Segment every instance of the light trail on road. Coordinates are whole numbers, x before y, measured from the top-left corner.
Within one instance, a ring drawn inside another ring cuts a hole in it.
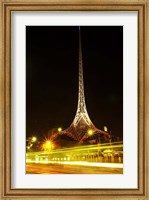
[[[100,144],[90,145],[80,146],[67,148],[57,149],[51,150],[50,152],[46,151],[34,152],[29,152],[25,155],[31,155],[31,154],[33,155],[38,153],[39,154],[48,154],[46,153],[53,154],[51,153],[58,154],[63,153],[78,152],[91,151],[96,150],[98,151],[106,149],[110,150],[112,149],[121,148],[122,150],[123,146],[122,142],[114,142],[112,143],[108,143]]]
[[[75,161],[69,161],[71,162],[67,161],[58,161],[60,162],[52,161],[27,161],[27,163],[34,163],[38,164],[36,163],[43,164],[51,164],[49,163],[53,164],[57,164],[70,165],[77,165],[84,166],[88,166],[95,167],[93,166],[98,167],[103,167],[118,168],[123,168],[123,164],[121,163],[101,163],[91,162]]]
[[[90,173],[105,174],[110,173],[119,174],[123,173],[123,143],[121,142],[113,142],[115,143],[99,144],[82,146],[78,146],[69,148],[58,149],[54,149],[50,151],[30,152],[26,153],[26,165],[27,173],[37,173],[42,174],[47,173],[51,174],[52,173],[63,173],[67,174],[74,173]]]

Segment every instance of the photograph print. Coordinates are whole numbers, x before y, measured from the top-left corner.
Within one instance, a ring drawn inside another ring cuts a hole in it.
[[[26,26],[26,174],[123,174],[123,26]]]

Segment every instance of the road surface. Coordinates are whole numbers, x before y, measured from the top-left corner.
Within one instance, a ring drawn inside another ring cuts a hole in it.
[[[27,163],[26,166],[26,174],[122,174],[123,172],[123,167],[113,167],[95,166],[91,166],[70,164],[66,164],[50,163],[46,164],[36,163]]]

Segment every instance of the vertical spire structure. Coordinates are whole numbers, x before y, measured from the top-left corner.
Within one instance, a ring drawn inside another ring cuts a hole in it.
[[[74,126],[76,127],[80,120],[83,119],[87,125],[90,125],[91,121],[89,118],[86,107],[85,101],[84,88],[83,71],[82,54],[81,36],[81,32],[79,27],[79,78],[78,95],[78,103],[76,115],[73,122]]]
[[[96,128],[92,122],[91,121],[87,112],[85,101],[84,88],[83,71],[82,54],[81,35],[81,31],[79,26],[79,68],[78,93],[78,102],[76,114],[74,119],[71,125],[66,129],[61,132],[59,132],[52,138],[56,138],[58,135],[62,135],[64,134],[80,142],[81,143],[86,139],[89,137],[88,130],[91,129],[94,133],[106,134],[107,136],[107,133]]]
[[[80,27],[79,30],[79,80],[78,95],[78,110],[82,113],[84,113],[86,109],[85,100],[84,91],[84,87],[83,72],[83,68],[82,57],[82,53],[81,40],[81,36]]]

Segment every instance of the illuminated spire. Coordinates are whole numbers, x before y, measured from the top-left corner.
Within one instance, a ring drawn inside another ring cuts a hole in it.
[[[87,111],[85,101],[84,88],[83,71],[82,52],[81,38],[81,34],[80,25],[79,28],[79,65],[78,88],[78,102],[76,114],[74,119],[71,125],[66,129],[59,132],[55,135],[54,135],[52,139],[54,139],[59,135],[66,135],[80,142],[81,143],[86,139],[92,135],[94,134],[98,134],[100,133],[108,135],[107,134],[107,133],[103,131],[96,128],[90,119],[88,114]]]
[[[81,32],[80,30],[79,32],[79,79],[78,96],[78,103],[76,115],[73,122],[74,126],[76,126],[82,118],[88,126],[89,125],[91,124],[91,121],[88,115],[85,102],[84,88],[83,71],[82,53],[81,38]],[[79,26],[79,31],[80,29],[80,28]]]

